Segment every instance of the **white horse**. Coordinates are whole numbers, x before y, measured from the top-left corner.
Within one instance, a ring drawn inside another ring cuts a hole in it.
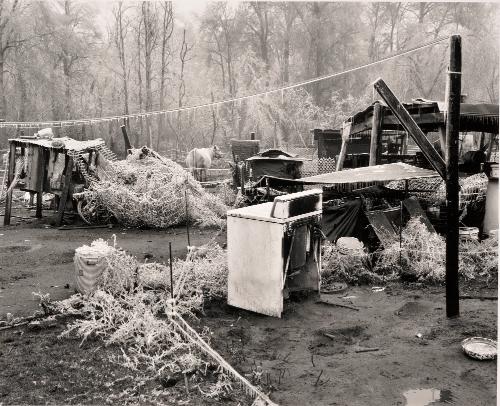
[[[199,181],[206,181],[207,177],[207,171],[211,166],[213,159],[221,158],[222,154],[219,148],[215,145],[208,148],[195,148],[188,152],[186,159],[187,166],[191,171],[194,175],[195,178]]]

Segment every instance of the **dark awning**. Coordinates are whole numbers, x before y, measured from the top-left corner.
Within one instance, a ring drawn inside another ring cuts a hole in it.
[[[492,133],[497,134],[499,131],[499,104],[479,104],[461,103],[460,126],[460,132],[466,132],[470,131]],[[408,103],[403,103],[404,106],[421,129],[425,132],[434,131],[438,131],[445,123],[444,103],[441,102],[418,99]],[[351,124],[351,134],[354,134],[369,130],[372,126],[373,105],[369,105],[366,109],[355,114],[347,119],[346,122]],[[383,116],[383,130],[402,130],[402,127],[398,119],[393,115],[391,110],[381,101]]]

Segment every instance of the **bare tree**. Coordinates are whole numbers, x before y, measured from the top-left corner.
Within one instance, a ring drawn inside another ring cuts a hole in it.
[[[114,41],[118,54],[120,65],[123,90],[123,99],[124,107],[123,111],[125,115],[129,115],[129,90],[128,83],[129,69],[127,64],[126,49],[125,43],[129,28],[130,21],[124,17],[125,10],[123,7],[123,3],[119,2],[117,6],[114,10],[115,26]],[[127,119],[126,124],[129,130],[130,129],[130,125]]]
[[[189,45],[186,39],[186,29],[183,29],[182,40],[179,55],[180,65],[180,69],[178,91],[178,107],[180,108],[183,106],[184,98],[186,94],[185,77],[184,78],[186,64],[189,60],[188,56],[191,51],[193,47],[193,44]],[[177,151],[179,147],[179,138],[182,133],[182,125],[181,114],[179,110],[177,119],[176,146]]]
[[[6,114],[6,101],[5,80],[4,76],[6,59],[10,50],[14,48],[20,44],[20,39],[16,37],[14,20],[19,9],[19,4],[18,0],[9,1],[4,0],[0,0],[0,91],[1,95],[0,110],[0,118],[5,118]]]
[[[268,4],[265,2],[251,2],[250,5],[257,18],[257,24],[252,24],[252,20],[248,22],[248,26],[250,29],[256,36],[258,40],[260,55],[264,63],[266,68],[266,72],[268,72],[270,68],[269,47],[269,29],[268,8]]]
[[[167,75],[172,51],[171,49],[170,42],[173,32],[174,26],[172,4],[170,1],[161,3],[161,7],[163,11],[162,22],[161,55],[160,79],[159,102],[160,111],[165,109],[165,92]],[[156,149],[159,150],[160,146],[160,138],[164,136],[165,123],[164,122],[164,116],[160,116]]]

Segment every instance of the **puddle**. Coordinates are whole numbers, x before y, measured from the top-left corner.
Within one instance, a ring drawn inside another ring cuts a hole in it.
[[[403,394],[406,399],[406,406],[423,406],[430,405],[449,404],[452,400],[451,391],[447,390],[442,390],[431,388],[433,389],[420,389],[408,390]]]
[[[41,244],[31,245],[26,244],[24,245],[18,245],[4,246],[0,246],[0,253],[18,253],[30,251],[38,249],[42,247]]]

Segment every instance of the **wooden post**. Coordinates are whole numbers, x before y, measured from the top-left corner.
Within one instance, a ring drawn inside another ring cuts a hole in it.
[[[125,150],[126,154],[128,154],[128,150],[132,148],[127,132],[126,126],[124,125],[122,125],[120,126],[124,140],[125,146]]]
[[[484,147],[485,135],[485,133],[483,132],[481,132],[480,141],[479,140],[479,145],[478,149],[482,151]]]
[[[339,157],[338,161],[336,165],[336,171],[340,171],[343,169],[343,165],[347,154],[347,147],[348,141],[346,140],[342,140],[341,149],[340,154],[339,152]]]
[[[16,156],[15,158],[16,150],[16,143],[11,141],[10,144],[9,161],[7,179],[7,189],[8,191],[6,197],[4,219],[4,225],[10,225],[11,212],[12,208],[12,201],[13,189],[9,190],[14,178],[15,170],[15,164]]]
[[[489,135],[489,143],[486,155],[486,162],[489,162],[491,158],[491,155],[493,147],[495,136],[495,134],[491,133]]]
[[[443,179],[446,179],[446,168],[445,163],[439,154],[428,140],[425,135],[402,104],[391,91],[382,79],[378,79],[374,84],[374,86],[377,91],[384,100],[393,113],[398,119],[404,128],[415,141],[423,153],[430,163]]]
[[[274,121],[274,126],[273,139],[273,143],[275,149],[278,145],[279,147],[277,140],[277,121]]]
[[[446,127],[445,125],[439,127],[440,132],[439,135],[440,146],[441,148],[443,159],[447,160],[446,159],[447,152],[446,143]]]
[[[369,162],[369,166],[377,165],[378,147],[382,129],[382,106],[378,101],[374,103],[373,110],[372,127],[371,132],[370,153]]]
[[[402,146],[402,152],[401,150],[402,155],[407,155],[408,147],[408,132],[405,131],[405,134],[403,135]]]
[[[455,317],[459,316],[459,215],[459,177],[458,173],[459,149],[459,129],[460,115],[462,54],[461,49],[461,36],[453,35],[450,39],[450,62],[448,75],[449,81],[449,92],[447,100],[446,137],[446,201],[448,213],[446,240],[446,317]]]
[[[43,200],[43,193],[45,181],[45,161],[46,163],[45,154],[45,148],[39,147],[38,148],[39,159],[38,161],[39,167],[37,172],[39,177],[38,182],[37,194],[36,211],[36,218],[42,218]]]
[[[62,222],[63,216],[66,206],[67,200],[69,195],[69,191],[71,183],[73,166],[73,158],[69,155],[66,165],[65,171],[64,182],[62,192],[60,197],[58,210],[56,216],[56,226],[60,226]]]

